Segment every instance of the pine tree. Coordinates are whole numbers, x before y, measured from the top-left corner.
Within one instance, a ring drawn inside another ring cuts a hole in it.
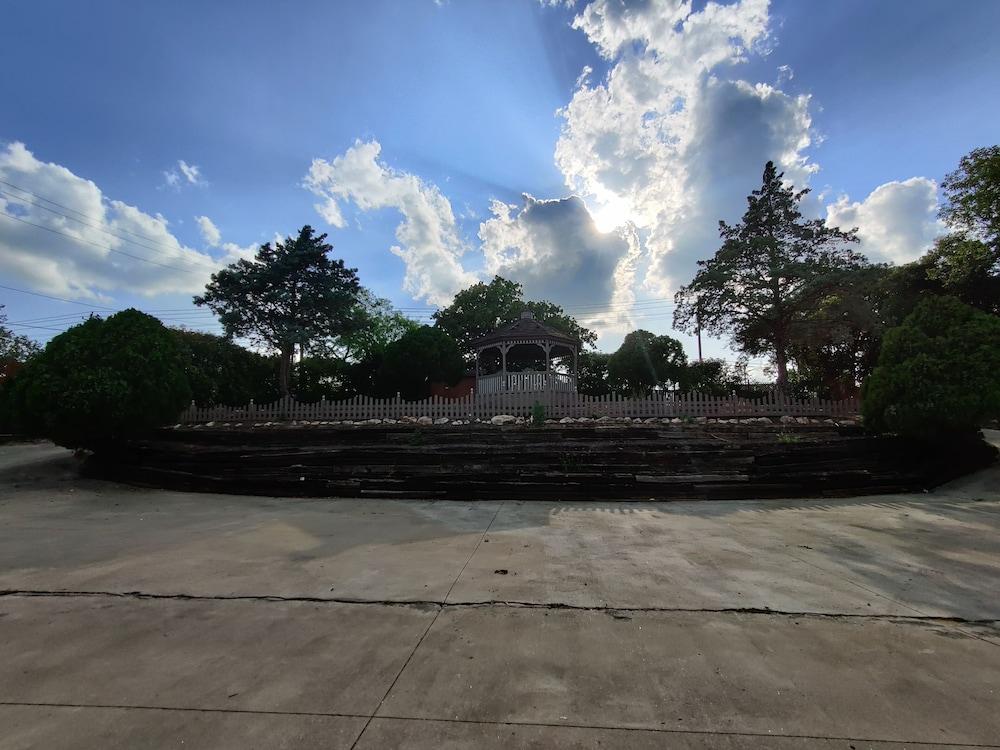
[[[737,350],[748,355],[771,354],[777,371],[777,390],[787,394],[789,346],[798,323],[822,295],[828,293],[843,271],[864,266],[864,258],[851,249],[850,243],[857,242],[856,232],[827,227],[823,219],[804,219],[799,206],[808,189],[796,190],[783,182],[773,163],[768,161],[764,169],[762,185],[748,196],[748,207],[741,221],[733,226],[720,220],[720,234],[723,244],[711,259],[698,262],[699,270],[691,283],[677,291],[674,328],[691,332],[699,327],[712,335],[728,336]]]
[[[354,329],[359,321],[358,296],[361,288],[355,269],[345,267],[344,261],[328,257],[332,247],[325,243],[326,234],[316,236],[309,225],[302,228],[296,238],[262,245],[253,260],[242,259],[213,275],[203,295],[194,297],[194,304],[207,306],[218,315],[228,337],[247,337],[256,343],[277,350],[280,355],[279,387],[282,395],[288,394],[292,358],[296,345],[303,346],[316,339],[340,336]]]

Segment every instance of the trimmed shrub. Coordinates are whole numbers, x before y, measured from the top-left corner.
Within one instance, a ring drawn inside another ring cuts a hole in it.
[[[251,399],[258,403],[268,403],[278,398],[278,360],[274,357],[268,357],[246,349],[225,338],[208,333],[175,329],[170,332],[176,337],[185,362],[186,375],[191,389],[191,398],[202,406],[222,405],[239,406],[247,404]]]
[[[1000,415],[1000,318],[974,309],[951,297],[931,297],[922,301],[900,326],[889,330],[885,335],[877,366],[863,388],[863,413],[866,426],[878,432],[889,432],[922,439],[937,439],[974,432],[985,422]]]
[[[107,319],[92,318],[53,338],[43,352],[29,362],[14,383],[13,405],[16,421],[27,433],[50,438],[63,446],[95,448],[117,440],[141,434],[175,419],[191,397],[182,351],[175,336],[156,319],[132,308],[115,314]]]

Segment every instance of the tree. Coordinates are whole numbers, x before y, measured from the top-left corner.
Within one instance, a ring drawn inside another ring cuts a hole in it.
[[[659,336],[642,329],[627,334],[619,348],[608,360],[608,375],[613,387],[623,389],[635,396],[647,394],[650,390],[669,384],[675,385],[681,382],[687,366],[687,360],[681,343],[669,336]]]
[[[6,326],[7,317],[4,311],[4,306],[0,304],[0,382],[6,380],[30,358],[39,352],[40,348],[36,342],[25,336],[16,334]]]
[[[396,310],[388,299],[378,297],[364,287],[358,291],[355,315],[355,325],[335,338],[322,339],[312,344],[309,348],[310,353],[318,357],[340,359],[343,363],[363,361],[412,330],[418,328],[420,324]]]
[[[325,243],[326,234],[316,236],[312,228],[306,224],[295,239],[261,245],[253,260],[242,259],[213,275],[204,295],[194,297],[195,304],[208,306],[218,317],[229,337],[245,337],[277,351],[280,357],[279,390],[282,396],[288,393],[292,358],[296,346],[304,346],[318,339],[337,337],[355,329],[359,326],[358,301],[360,286],[355,269],[345,267],[344,262],[328,257],[332,247]]]
[[[171,329],[179,344],[185,363],[185,370],[192,393],[192,399],[200,405],[212,405],[219,404],[241,406],[253,400],[258,403],[266,403],[274,400],[278,394],[277,374],[278,364],[276,360],[248,350],[223,337],[204,332],[175,329]]]
[[[584,351],[579,353],[578,358],[577,391],[581,394],[591,396],[602,396],[612,393],[612,388],[609,373],[609,361],[612,355],[604,352],[592,352]]]
[[[465,370],[465,365],[457,343],[443,331],[429,326],[422,326],[407,333],[385,348],[375,379],[378,394],[385,397],[400,393],[405,400],[415,400],[425,398],[430,394],[430,385],[434,382],[443,382],[452,386],[461,378]]]
[[[838,399],[856,396],[861,384],[875,366],[883,333],[889,327],[898,323],[899,319],[892,316],[887,300],[887,277],[891,270],[885,265],[867,265],[836,273],[810,307],[801,310],[791,324],[787,355],[794,362],[799,388],[819,397]]]
[[[941,184],[946,200],[941,210],[941,217],[953,231],[979,240],[988,245],[994,256],[994,263],[1000,262],[1000,145],[975,149],[961,158],[958,169],[947,175]]]
[[[926,439],[941,439],[977,430],[986,420],[1000,417],[1000,318],[977,310],[952,297],[928,297],[901,324],[886,333],[876,368],[864,385],[862,405],[865,425],[873,430]]]
[[[132,308],[115,314],[105,320],[94,317],[54,337],[42,352],[31,360],[15,381],[14,412],[23,426],[64,446],[98,448],[111,442],[138,435],[174,420],[188,402],[191,394],[186,375],[184,357],[176,336],[156,319]]]
[[[723,396],[732,395],[738,384],[738,378],[734,370],[722,359],[705,359],[701,361],[689,362],[680,379],[680,386],[683,391],[715,396]]]
[[[857,241],[856,232],[827,227],[823,219],[803,219],[799,205],[808,190],[797,191],[782,183],[783,173],[778,173],[773,163],[767,162],[761,187],[748,195],[748,208],[739,224],[729,225],[720,220],[720,236],[724,242],[712,259],[698,262],[699,270],[691,283],[677,292],[674,326],[689,333],[700,327],[712,335],[729,335],[735,348],[747,355],[772,354],[777,371],[777,389],[787,391],[789,347],[795,321],[829,290],[837,272],[861,266],[865,260],[850,249],[849,244]]]
[[[468,355],[472,353],[471,341],[486,335],[503,325],[517,320],[524,310],[530,310],[538,320],[564,333],[579,339],[585,344],[593,345],[597,337],[596,333],[579,325],[575,318],[566,314],[562,307],[548,301],[524,301],[522,285],[497,276],[488,284],[480,282],[457,293],[450,305],[435,312],[433,316],[436,326],[454,339],[464,354]]]

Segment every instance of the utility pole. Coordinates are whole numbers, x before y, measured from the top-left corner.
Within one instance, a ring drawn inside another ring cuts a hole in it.
[[[698,353],[698,362],[702,363],[702,347],[701,336],[700,313],[700,305],[696,309],[696,329]]]

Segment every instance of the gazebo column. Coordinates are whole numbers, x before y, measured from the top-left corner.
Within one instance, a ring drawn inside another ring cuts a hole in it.
[[[507,376],[507,353],[510,346],[505,344],[500,346],[502,358],[502,375],[501,386],[503,391],[508,391]]]
[[[544,379],[546,390],[550,395],[553,385],[552,381],[551,362],[551,343],[547,342],[541,345],[545,353],[545,372]]]
[[[573,390],[576,391],[578,386],[578,347],[574,345],[573,352]]]

